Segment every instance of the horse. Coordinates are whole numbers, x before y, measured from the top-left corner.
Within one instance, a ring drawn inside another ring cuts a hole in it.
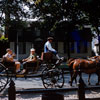
[[[70,79],[69,83],[71,83],[73,72],[73,64],[76,58],[70,58],[67,62],[68,68],[69,66],[70,75],[71,79]],[[75,83],[77,83],[76,77],[75,79]]]
[[[94,57],[91,57],[92,60],[88,59],[90,60],[85,59],[81,59],[77,58],[79,59],[72,58],[68,60],[68,64],[71,76],[70,86],[71,85],[72,87],[72,83],[74,79],[76,80],[77,75],[81,74],[79,75],[81,75],[82,72],[89,74],[88,83],[89,85],[90,83],[90,77],[92,73],[96,73],[98,76],[98,83],[96,84],[99,84],[100,76],[100,66],[99,68],[100,64],[100,61],[99,63],[100,59],[100,56],[96,57],[98,56]],[[80,69],[80,73],[79,71]]]
[[[82,58],[69,58],[71,59],[67,60],[67,64],[69,67],[70,75],[71,79],[70,79],[69,83],[71,83],[73,72],[73,64],[75,60],[76,59],[80,59]],[[98,56],[92,56],[94,57],[89,57],[88,60],[90,60],[94,61],[97,57]],[[89,74],[88,81],[88,85],[90,85],[90,80],[91,74]],[[77,85],[77,79],[75,77],[75,82]]]

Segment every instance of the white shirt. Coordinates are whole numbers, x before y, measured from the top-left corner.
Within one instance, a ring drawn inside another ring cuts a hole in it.
[[[44,51],[45,53],[51,51],[56,51],[56,50],[52,48],[51,43],[48,41],[47,41],[44,46]]]
[[[93,50],[96,56],[98,56],[98,53],[99,49],[98,51],[99,47],[98,49],[95,45],[93,49]]]
[[[5,57],[9,59],[12,59],[13,58],[11,54],[7,53],[2,57]]]

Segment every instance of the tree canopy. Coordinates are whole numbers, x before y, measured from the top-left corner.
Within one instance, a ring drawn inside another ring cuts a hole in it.
[[[99,20],[100,18],[100,12],[99,14],[100,8],[100,1],[98,0],[35,0],[37,1],[36,5],[36,9],[38,12],[38,16],[42,17],[41,18],[45,20],[45,23],[49,21],[49,22],[51,25],[51,31],[53,27],[55,30],[55,27],[59,22],[64,21],[72,22],[74,25],[77,24],[80,26],[84,25],[85,24],[90,24],[94,26],[99,26],[100,22]]]
[[[63,21],[72,23],[74,25],[79,25],[80,29],[84,24],[91,24],[92,26],[97,28],[100,24],[100,1],[98,0],[0,0],[0,24],[5,24],[6,28],[8,28],[10,27],[10,23],[12,20],[19,21],[24,19],[25,18],[31,18],[33,19],[37,17],[41,22],[41,24],[40,24],[42,29],[46,29],[49,33],[50,32],[54,31],[57,27],[58,26],[62,23],[63,26]]]

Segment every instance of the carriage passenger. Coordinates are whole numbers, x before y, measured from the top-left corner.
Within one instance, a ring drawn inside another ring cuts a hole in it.
[[[6,48],[6,52],[8,52],[2,57],[8,62],[14,62],[15,63],[16,71],[16,72],[20,72],[20,62],[16,59],[14,59],[15,55],[12,51],[12,50],[8,48],[7,50]]]
[[[33,48],[30,49],[30,54],[28,58],[22,60],[23,64],[23,69],[21,73],[21,74],[26,73],[28,65],[29,66],[31,66],[36,67],[37,57],[35,51],[35,49]]]

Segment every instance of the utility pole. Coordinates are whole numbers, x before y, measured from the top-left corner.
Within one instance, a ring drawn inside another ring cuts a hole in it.
[[[69,33],[67,33],[67,48],[68,60],[70,57],[70,45],[69,42],[70,44],[69,39]]]
[[[22,30],[20,29],[18,29],[17,34],[17,42],[16,40],[17,44],[17,51],[16,49],[17,53],[17,61],[19,58],[19,35],[21,34]]]

